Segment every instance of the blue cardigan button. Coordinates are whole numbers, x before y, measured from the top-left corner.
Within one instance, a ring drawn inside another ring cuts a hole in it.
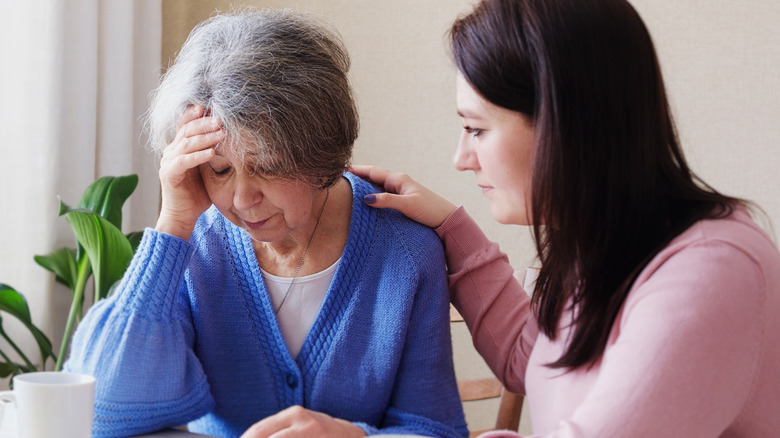
[[[287,383],[290,388],[296,388],[298,384],[298,380],[297,376],[293,373],[288,373],[286,377],[286,379]]]

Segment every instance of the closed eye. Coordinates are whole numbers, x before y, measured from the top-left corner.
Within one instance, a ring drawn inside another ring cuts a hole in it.
[[[230,171],[231,167],[229,166],[222,168],[216,168],[209,164],[210,169],[212,170],[214,174],[219,176],[221,175],[225,175]]]

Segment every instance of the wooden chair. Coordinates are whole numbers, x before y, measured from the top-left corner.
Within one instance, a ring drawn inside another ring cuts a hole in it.
[[[489,399],[500,398],[499,406],[494,429],[502,429],[518,431],[524,396],[507,391],[496,377],[487,378],[460,380],[457,382],[461,400],[464,403]],[[456,309],[450,306],[450,319],[452,324],[463,323],[463,319]],[[471,431],[469,436],[473,438],[489,430],[478,430]]]

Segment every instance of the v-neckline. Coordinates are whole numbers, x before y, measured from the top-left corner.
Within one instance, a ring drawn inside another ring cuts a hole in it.
[[[228,223],[226,231],[230,240],[235,263],[243,268],[237,269],[252,318],[265,356],[280,381],[285,382],[284,375],[294,369],[298,372],[303,380],[305,394],[311,391],[317,371],[327,357],[353,294],[357,287],[373,234],[376,221],[377,212],[363,203],[363,196],[373,191],[371,186],[353,175],[345,172],[353,192],[352,211],[347,240],[343,254],[319,311],[306,336],[297,357],[293,358],[284,339],[255,254],[251,238],[245,231]]]

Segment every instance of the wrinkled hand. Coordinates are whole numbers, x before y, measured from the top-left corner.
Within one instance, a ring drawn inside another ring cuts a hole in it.
[[[456,206],[442,197],[438,195],[405,174],[392,172],[385,169],[373,166],[355,165],[350,168],[350,172],[383,188],[388,193],[379,193],[374,195],[374,201],[366,200],[371,207],[396,209],[411,219],[432,228],[437,228],[456,210]]]
[[[161,182],[162,202],[156,229],[188,240],[198,218],[211,204],[197,167],[208,162],[215,154],[213,147],[223,140],[225,135],[220,123],[216,118],[204,116],[204,107],[189,106],[183,113],[178,125],[176,137],[164,150],[160,165],[159,177]]]
[[[323,413],[312,411],[299,406],[293,406],[252,425],[240,438],[265,438],[269,437],[278,438],[340,438],[365,437],[366,433],[362,429],[347,421],[331,417]]]

